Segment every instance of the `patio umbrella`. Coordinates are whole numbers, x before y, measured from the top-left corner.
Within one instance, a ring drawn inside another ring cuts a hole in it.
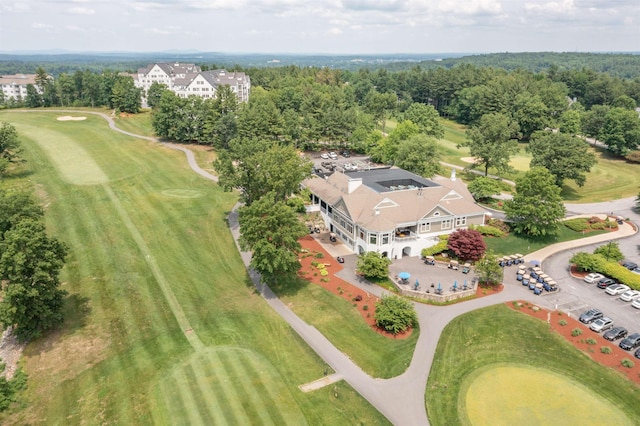
[[[415,283],[414,287],[415,285],[415,289],[418,289],[419,285],[419,283],[418,279],[416,279]]]
[[[463,286],[465,289],[467,286],[467,281],[465,278]]]
[[[439,283],[438,281],[438,286],[437,290],[440,291],[442,290],[441,287],[440,281]]]
[[[410,278],[410,273],[406,272],[400,272],[398,275],[398,277],[404,280],[406,280]]]
[[[454,289],[458,288],[457,287],[457,280],[455,280],[453,286]]]

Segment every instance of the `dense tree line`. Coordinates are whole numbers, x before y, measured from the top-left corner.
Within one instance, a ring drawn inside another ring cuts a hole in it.
[[[119,110],[123,112],[136,113],[140,111],[141,103],[141,89],[136,88],[131,76],[108,70],[97,73],[88,70],[78,71],[72,74],[62,73],[56,78],[50,77],[44,68],[40,67],[36,71],[36,78],[35,85],[27,85],[27,96],[23,99],[6,99],[0,92],[0,108],[9,108],[26,107],[30,108],[45,107],[105,107]]]

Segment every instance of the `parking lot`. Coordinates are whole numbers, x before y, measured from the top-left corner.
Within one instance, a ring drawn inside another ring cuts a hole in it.
[[[307,154],[313,163],[315,171],[322,173],[329,173],[333,171],[344,172],[367,170],[377,165],[371,162],[368,156],[355,154],[347,151],[347,156],[344,155],[344,151],[325,151],[321,152],[316,152]],[[336,154],[334,158],[329,157],[329,152],[333,152]]]
[[[640,310],[632,307],[630,302],[625,302],[619,299],[619,295],[613,296],[606,294],[604,289],[597,288],[596,283],[588,284],[581,279],[571,276],[569,272],[569,260],[577,251],[592,252],[599,244],[555,254],[547,259],[543,265],[545,271],[554,277],[560,286],[561,290],[558,294],[545,296],[558,309],[566,312],[576,319],[585,311],[590,308],[597,308],[614,321],[614,326],[622,326],[628,329],[629,333],[640,332]],[[640,263],[640,257],[638,253],[637,236],[620,240],[619,245],[627,260]]]

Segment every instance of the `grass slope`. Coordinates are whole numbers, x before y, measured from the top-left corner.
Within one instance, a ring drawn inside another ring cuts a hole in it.
[[[23,187],[33,186],[47,209],[47,224],[51,232],[71,247],[67,264],[62,273],[63,286],[69,293],[65,306],[66,320],[62,329],[29,345],[24,354],[24,366],[29,375],[29,386],[22,406],[0,418],[4,424],[50,423],[55,424],[111,423],[124,424],[180,424],[243,423],[247,418],[255,424],[350,424],[357,418],[366,424],[387,424],[384,418],[345,383],[335,384],[337,399],[330,389],[304,394],[296,386],[320,378],[326,366],[253,290],[225,222],[225,215],[236,201],[235,196],[196,176],[188,167],[181,153],[110,131],[104,121],[96,116],[80,122],[57,122],[55,113],[0,113],[0,120],[12,122],[18,128],[28,162],[18,173],[2,182],[2,186]],[[64,178],[65,163],[51,163],[52,148],[41,145],[45,137],[52,146],[58,142],[55,131],[83,149],[69,152],[68,165],[90,157],[109,180],[96,185],[74,185]],[[220,413],[213,408],[217,404],[225,407]]]
[[[640,419],[640,407],[637,403],[640,398],[640,388],[619,374],[596,363],[576,349],[556,334],[550,333],[547,325],[543,322],[513,311],[503,304],[467,313],[457,318],[447,325],[438,344],[426,389],[426,404],[430,422],[433,426],[466,424],[467,420],[460,398],[464,398],[471,375],[484,368],[501,363],[539,368],[554,374],[558,374],[582,386],[622,411],[630,419]],[[487,395],[486,404],[491,404],[491,398]],[[545,401],[535,401],[537,406]]]

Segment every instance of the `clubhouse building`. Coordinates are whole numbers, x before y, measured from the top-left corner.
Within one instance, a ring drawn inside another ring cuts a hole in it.
[[[456,179],[453,171],[451,178],[437,177],[433,179],[426,179],[397,167],[346,173],[336,172],[325,177],[315,176],[304,181],[303,186],[309,189],[314,207],[319,211],[327,228],[356,253],[371,251],[378,252],[393,260],[405,256],[419,256],[423,248],[431,247],[439,242],[438,235],[449,234],[458,229],[463,229],[472,224],[483,225],[487,212],[476,204],[464,183]]]

